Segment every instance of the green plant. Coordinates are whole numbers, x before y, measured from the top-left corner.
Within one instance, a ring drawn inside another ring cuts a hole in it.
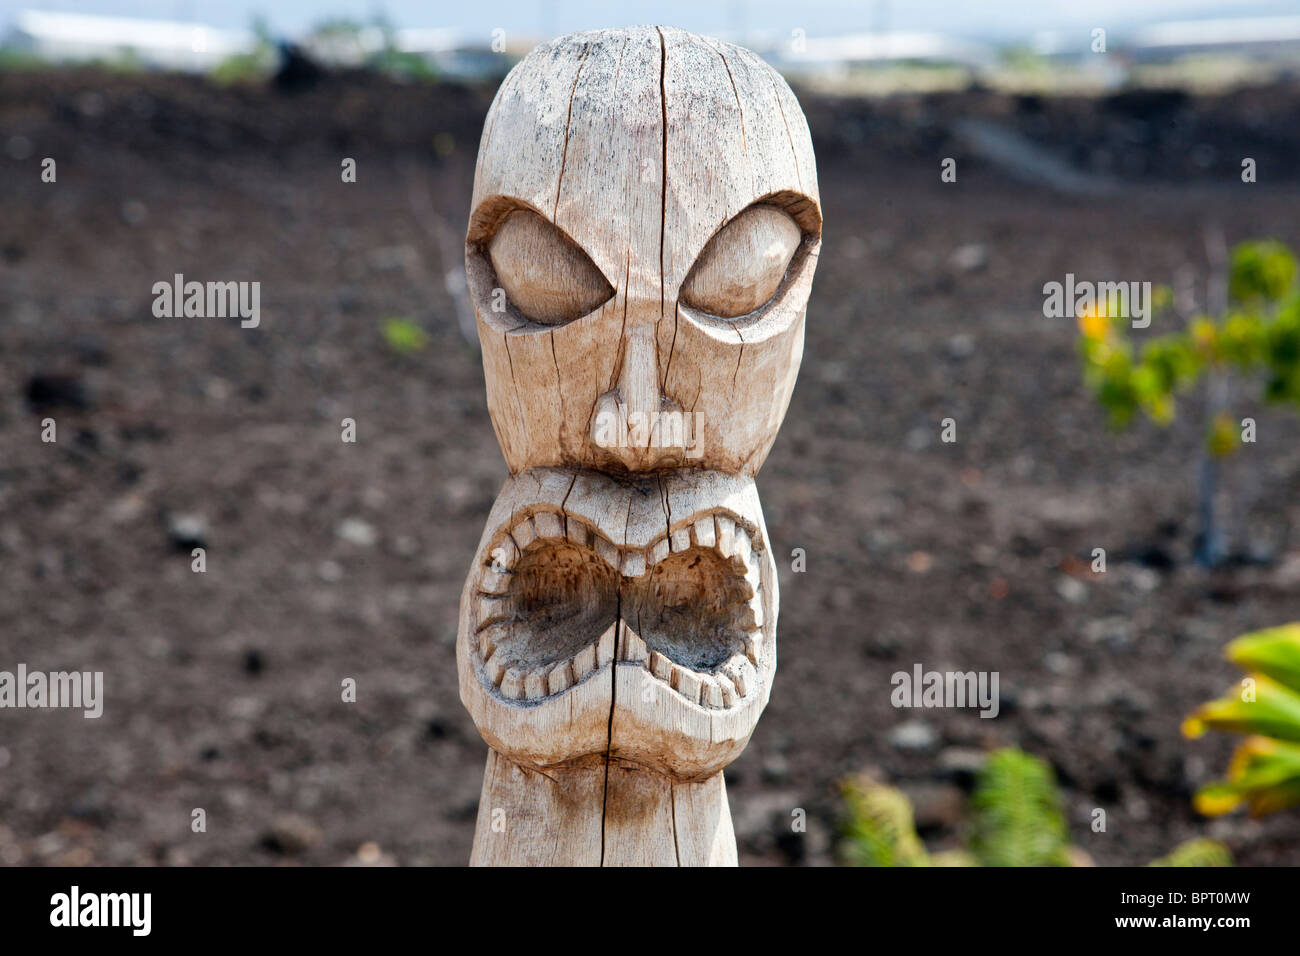
[[[52,64],[31,52],[10,47],[1,47],[0,52],[0,73],[46,69],[50,69]]]
[[[979,774],[971,802],[973,813],[970,844],[973,852],[984,866],[1068,866],[1069,839],[1065,821],[1060,809],[1061,799],[1052,771],[1046,763],[1022,751],[1008,748],[996,751],[987,758]]]
[[[1203,786],[1195,796],[1195,807],[1210,817],[1227,813],[1244,804],[1254,817],[1300,804],[1300,623],[1294,623],[1241,636],[1226,646],[1224,655],[1249,673],[1239,686],[1218,699],[1205,703],[1183,722],[1183,733],[1193,739],[1210,730],[1250,734],[1237,747],[1229,763],[1226,779]]]
[[[249,53],[235,54],[224,59],[212,68],[211,75],[213,82],[223,86],[249,84],[260,81],[273,72],[275,60],[273,55],[260,50],[256,50]]]
[[[1038,758],[1013,748],[991,752],[981,767],[970,802],[969,847],[929,854],[915,830],[911,805],[904,793],[865,776],[852,777],[841,784],[846,807],[841,856],[851,866],[1087,866],[1087,854],[1070,844],[1057,786],[1050,767]],[[1232,865],[1228,849],[1212,840],[1191,840],[1150,865],[1155,866],[1189,866]]]
[[[383,324],[382,330],[385,340],[394,351],[408,355],[420,351],[428,345],[428,335],[420,326],[408,319],[402,318],[388,318]]]
[[[1190,840],[1180,845],[1167,855],[1152,861],[1148,866],[1155,867],[1224,867],[1233,865],[1231,855],[1223,845],[1213,840],[1201,838]]]
[[[261,81],[274,72],[277,62],[276,45],[268,23],[263,17],[255,16],[251,22],[251,31],[254,41],[251,49],[246,52],[232,55],[224,59],[212,69],[211,76],[214,82],[220,85],[246,84]]]
[[[848,806],[848,819],[845,830],[845,853],[850,863],[857,866],[929,866],[928,854],[914,828],[912,808],[907,798],[900,790],[877,784],[865,776],[844,782],[843,794]]]
[[[1215,565],[1223,558],[1222,531],[1218,526],[1213,503],[1218,464],[1242,444],[1237,421],[1225,408],[1230,376],[1243,376],[1263,381],[1262,400],[1300,406],[1300,291],[1296,284],[1296,257],[1286,245],[1275,241],[1242,242],[1233,249],[1227,276],[1228,299],[1214,315],[1194,315],[1182,330],[1151,339],[1139,346],[1130,339],[1124,301],[1097,296],[1097,302],[1078,316],[1084,380],[1106,412],[1111,427],[1124,428],[1140,414],[1160,425],[1168,425],[1175,417],[1178,396],[1200,384],[1205,390],[1204,415],[1205,442],[1200,479],[1200,530],[1196,560],[1205,565]],[[1166,287],[1153,292],[1153,311],[1169,311],[1174,297]]]

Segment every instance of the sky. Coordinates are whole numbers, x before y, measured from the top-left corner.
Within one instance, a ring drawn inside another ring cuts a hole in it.
[[[24,8],[186,21],[233,29],[247,28],[258,13],[266,18],[275,34],[292,36],[327,18],[366,20],[381,12],[398,27],[445,27],[488,37],[495,28],[526,37],[543,38],[575,30],[646,23],[671,24],[694,32],[736,37],[752,32],[786,35],[798,27],[811,37],[860,32],[886,27],[901,31],[932,30],[1003,42],[1027,42],[1037,31],[1088,31],[1099,25],[1115,36],[1142,24],[1167,20],[1250,15],[1300,15],[1300,0],[714,0],[418,0],[95,0],[0,0],[0,35],[18,11]]]

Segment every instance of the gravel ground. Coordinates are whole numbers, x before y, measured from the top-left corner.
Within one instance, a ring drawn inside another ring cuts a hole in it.
[[[103,670],[107,705],[97,721],[63,710],[0,713],[0,864],[460,864],[468,858],[485,749],[456,696],[454,645],[459,588],[505,468],[488,420],[477,348],[463,337],[444,276],[457,268],[475,150],[492,89],[394,84],[363,74],[330,79],[300,92],[216,88],[196,79],[69,72],[0,75],[0,668]],[[984,93],[868,101],[806,100],[818,152],[826,225],[799,386],[759,484],[776,553],[806,549],[806,573],[781,563],[781,666],[771,703],[747,751],[726,773],[743,863],[833,863],[839,777],[868,768],[911,792],[931,847],[957,843],[964,772],[979,749],[1016,744],[1051,761],[1063,785],[1073,838],[1098,864],[1140,864],[1199,834],[1225,839],[1241,864],[1300,863],[1300,816],[1205,821],[1190,809],[1190,793],[1224,767],[1230,741],[1181,739],[1180,717],[1236,679],[1219,648],[1242,631],[1300,618],[1300,440],[1296,419],[1246,403],[1261,437],[1229,470],[1236,548],[1252,557],[1210,574],[1190,566],[1198,424],[1187,414],[1174,426],[1110,434],[1081,384],[1070,322],[1042,318],[1042,283],[1066,275],[1205,284],[1204,230],[1300,242],[1299,89],[1279,87],[1221,98],[1144,104],[1010,98]],[[1120,188],[1095,199],[1061,196],[968,155],[956,130],[970,116],[999,123]],[[230,320],[153,318],[151,286],[178,273],[199,278],[261,281],[262,326],[246,331]],[[1000,672],[1001,714],[892,709],[890,674],[923,667]],[[430,345],[408,356],[386,345],[381,322],[398,315],[425,328]],[[1259,157],[1259,183],[1239,183],[1239,156]],[[958,183],[939,181],[940,157],[959,157]],[[191,573],[189,547],[207,547],[207,573]],[[57,157],[57,184],[38,181],[43,156]],[[340,183],[341,157],[357,158],[358,182]],[[1107,573],[1088,572],[1093,547],[1107,548]],[[357,444],[339,442],[341,418],[357,420]],[[42,418],[57,419],[58,443],[40,442]],[[808,810],[808,833],[789,833],[795,807]],[[939,442],[939,421],[956,420],[957,443]],[[1107,809],[1107,833],[1089,831],[1094,807]],[[340,681],[356,679],[357,703],[340,702]],[[193,809],[206,810],[207,833],[190,832]]]

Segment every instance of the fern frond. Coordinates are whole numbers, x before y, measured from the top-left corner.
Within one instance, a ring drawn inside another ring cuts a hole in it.
[[[1233,866],[1231,852],[1222,844],[1210,839],[1201,838],[1187,841],[1179,845],[1166,856],[1152,861],[1148,865],[1154,867],[1204,867],[1208,866],[1221,867]]]
[[[1067,828],[1060,809],[1061,799],[1052,771],[1046,763],[1013,747],[991,753],[978,775],[976,789],[971,801],[973,813],[971,848],[982,864],[988,866],[1070,866]]]
[[[842,789],[849,812],[844,831],[843,854],[848,864],[856,866],[928,866],[930,862],[923,844],[915,831],[912,808],[906,796],[899,790],[879,783],[864,775],[844,781]]]

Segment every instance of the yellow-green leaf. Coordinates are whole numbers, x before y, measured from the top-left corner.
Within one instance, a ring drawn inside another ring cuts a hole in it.
[[[1300,694],[1300,621],[1244,635],[1229,643],[1225,649],[1226,657],[1246,670],[1259,671]]]
[[[385,339],[391,348],[403,354],[410,354],[422,350],[428,343],[427,333],[417,324],[407,319],[401,318],[390,318],[383,323],[383,332]]]
[[[1300,695],[1281,684],[1261,674],[1253,674],[1248,677],[1254,682],[1252,694],[1245,687],[1230,692],[1227,696],[1205,703],[1185,719],[1182,729],[1186,737],[1198,737],[1207,730],[1260,734],[1281,740],[1300,741]]]
[[[1211,839],[1199,838],[1186,841],[1178,846],[1166,856],[1152,861],[1148,866],[1155,867],[1196,867],[1211,866],[1224,867],[1232,865],[1232,855],[1224,845]]]
[[[1206,815],[1217,816],[1230,811],[1245,802],[1253,815],[1258,816],[1300,803],[1300,746],[1258,736],[1251,736],[1238,746],[1230,762],[1227,780],[1217,781],[1201,789],[1195,797],[1196,810]]]

